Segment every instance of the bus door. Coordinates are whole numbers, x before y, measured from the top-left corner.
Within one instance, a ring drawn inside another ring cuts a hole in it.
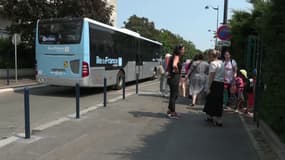
[[[143,77],[143,61],[141,47],[141,41],[139,40],[137,41],[137,45],[136,60],[136,74],[139,73],[139,79]]]

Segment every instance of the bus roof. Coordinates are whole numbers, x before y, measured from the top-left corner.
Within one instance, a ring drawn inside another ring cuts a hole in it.
[[[85,20],[92,23],[106,28],[117,31],[122,33],[127,34],[134,37],[144,40],[154,43],[159,44],[157,45],[161,45],[163,44],[157,41],[152,40],[142,36],[138,33],[125,28],[117,28],[103,23],[93,20],[89,18],[84,18],[84,20]]]
[[[54,21],[69,20],[82,20],[82,19],[89,22],[105,28],[106,28],[123,33],[140,39],[144,40],[160,45],[162,45],[163,44],[157,41],[152,40],[142,36],[138,33],[125,28],[118,28],[105,24],[89,18],[51,18],[49,19],[40,19],[36,22],[42,21],[46,22],[50,21]]]

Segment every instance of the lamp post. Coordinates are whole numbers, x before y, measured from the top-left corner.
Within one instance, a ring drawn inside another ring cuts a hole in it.
[[[212,38],[215,38],[215,42],[214,40],[211,40],[211,42],[214,42],[214,47],[217,47],[217,35],[216,30],[214,30],[208,29],[208,32],[213,33],[214,37]]]
[[[217,14],[216,24],[216,28],[215,43],[215,47],[217,47],[218,40],[217,37],[217,33],[219,25],[219,6],[215,7],[211,6],[212,5],[209,5],[205,6],[205,9],[213,8],[211,9],[216,10]]]

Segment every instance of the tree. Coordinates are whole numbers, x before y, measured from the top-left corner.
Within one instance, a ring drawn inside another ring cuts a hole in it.
[[[170,31],[165,29],[161,29],[159,30],[155,28],[155,26],[154,22],[148,20],[147,18],[143,17],[139,17],[135,15],[134,15],[129,18],[127,22],[124,22],[125,26],[124,27],[133,31],[138,32],[141,36],[161,42],[163,45],[163,54],[168,53],[172,53],[173,48],[178,44],[182,44],[185,46],[186,50],[185,54],[184,59],[193,57],[194,54],[198,52],[198,51],[195,47],[195,46],[191,41],[187,41],[183,39],[184,38],[179,35],[175,34]]]
[[[108,5],[105,0],[50,0],[0,0],[0,6],[3,6],[0,9],[0,15],[12,21],[12,25],[7,29],[11,34],[16,33],[21,33],[21,38],[24,44],[19,47],[23,47],[22,51],[23,50],[28,50],[27,52],[34,54],[34,49],[35,33],[36,23],[38,19],[50,18],[79,17],[88,17],[99,21],[107,24],[111,24],[110,18],[112,13],[113,7]]]
[[[268,86],[266,90],[265,89],[262,95],[261,106],[262,117],[283,140],[285,143],[285,121],[284,117],[285,109],[284,105],[285,103],[285,88],[284,79],[285,75],[284,71],[285,45],[285,1],[281,0],[272,0],[265,3],[266,7],[265,11],[262,17],[259,21],[260,36],[263,42],[264,48],[264,56],[262,68],[262,82]],[[261,8],[265,6],[261,6]]]
[[[135,32],[138,32],[141,36],[155,40],[158,40],[159,31],[157,30],[156,30],[154,22],[149,21],[147,18],[143,17],[142,18],[138,17],[135,15],[134,15],[130,17],[127,22],[124,22],[125,28],[126,28]]]
[[[259,43],[259,49],[253,56],[259,57],[259,55],[262,55],[261,59],[257,59],[257,62],[263,64],[257,67],[261,71],[258,77],[260,82],[257,86],[259,95],[257,98],[259,118],[262,118],[283,140],[285,143],[285,120],[284,116],[285,110],[284,103],[285,105],[285,87],[284,80],[285,74],[284,70],[285,48],[285,0],[252,0],[250,1],[253,5],[253,9],[250,13],[240,12],[235,12],[231,21],[233,37],[232,49],[237,50],[243,46],[246,46],[247,44],[242,45],[242,40],[246,40],[248,36],[254,34]]]
[[[81,1],[75,0],[54,0],[56,3],[56,8],[60,8],[58,10],[58,16],[63,17],[88,17],[92,19],[94,19],[103,23],[111,25],[112,23],[111,19],[110,18],[112,14],[113,8],[113,6],[108,6],[107,2],[104,0],[79,0]]]
[[[229,20],[232,32],[232,37],[231,42],[232,40],[232,46],[231,51],[234,58],[235,59],[238,61],[240,67],[244,68],[245,64],[244,62],[247,43],[248,41],[248,36],[255,33],[254,25],[254,21],[252,17],[251,13],[250,13],[243,11],[234,11],[234,13],[231,20]]]
[[[9,30],[12,33],[21,33],[24,41],[32,43],[34,39],[34,33],[36,21],[39,19],[48,18],[61,17],[88,17],[99,21],[107,24],[111,24],[110,16],[112,15],[113,6],[107,6],[106,2],[102,0],[82,0],[80,1],[74,0],[17,0],[1,0],[0,4],[3,8],[0,12],[2,16],[6,17],[13,22]]]

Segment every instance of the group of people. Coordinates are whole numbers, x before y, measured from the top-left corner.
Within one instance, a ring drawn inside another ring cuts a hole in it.
[[[241,110],[248,106],[247,99],[248,96],[246,87],[251,83],[248,79],[246,70],[243,69],[239,70],[236,61],[231,58],[230,52],[226,51],[222,59],[220,52],[216,50],[209,50],[207,54],[208,58],[207,62],[203,54],[197,54],[193,60],[189,64],[185,66],[186,70],[185,78],[189,84],[189,95],[191,95],[192,101],[191,106],[195,106],[197,98],[201,93],[205,93],[205,103],[203,111],[207,114],[206,121],[213,123],[217,126],[223,126],[222,117],[224,106],[229,106],[234,95],[237,99],[235,103],[235,107],[237,111]],[[162,67],[164,71],[161,76],[161,91],[164,97],[169,97],[167,116],[171,118],[179,118],[179,114],[176,112],[175,107],[176,100],[179,95],[179,84],[181,81],[181,72],[183,63],[182,60],[185,50],[184,45],[177,45],[174,49],[172,55],[166,53]],[[248,111],[247,107],[244,111]]]

